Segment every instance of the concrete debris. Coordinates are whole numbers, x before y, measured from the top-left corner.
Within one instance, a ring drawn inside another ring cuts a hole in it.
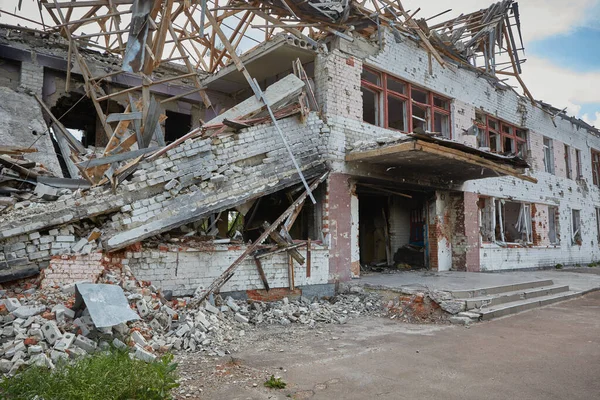
[[[159,355],[169,351],[201,352],[210,356],[227,354],[235,340],[241,340],[252,327],[268,324],[301,324],[312,328],[320,323],[345,324],[349,319],[364,315],[385,315],[378,295],[354,288],[353,292],[322,299],[302,297],[287,298],[269,303],[251,300],[243,301],[217,295],[212,298],[214,305],[209,302],[191,307],[189,298],[166,300],[160,291],[154,287],[135,281],[128,266],[118,273],[106,272],[100,279],[101,283],[117,285],[122,289],[131,309],[138,310],[140,319],[108,327],[95,327],[87,308],[73,311],[76,296],[73,290],[55,287],[24,290],[18,286],[1,292],[3,297],[0,309],[0,322],[4,325],[0,339],[0,372],[11,375],[26,365],[42,365],[51,368],[62,359],[74,359],[108,348],[110,342],[114,347],[130,350],[133,357],[148,362],[154,361]],[[36,310],[21,314],[19,310]]]

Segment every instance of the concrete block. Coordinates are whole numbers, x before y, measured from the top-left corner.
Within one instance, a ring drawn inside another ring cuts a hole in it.
[[[94,341],[82,335],[78,335],[73,342],[73,346],[74,345],[82,349],[88,353],[92,353],[92,352],[96,351],[97,345]]]
[[[147,346],[147,342],[143,336],[139,331],[133,331],[131,334],[131,339],[134,343],[143,347]]]
[[[75,339],[75,335],[71,333],[65,333],[61,339],[55,342],[54,349],[60,351],[64,351],[70,348],[70,347],[73,343]]]
[[[43,334],[45,339],[50,345],[54,345],[54,343],[62,338],[62,334],[59,329],[55,321],[47,321],[41,328]]]
[[[248,323],[249,319],[244,316],[238,313],[236,313],[234,317],[235,320],[242,323]]]
[[[11,312],[15,310],[20,307],[22,306],[17,298],[8,298],[3,300],[3,303],[6,307],[9,312]]]
[[[12,311],[12,313],[15,317],[24,319],[40,314],[46,310],[46,306],[40,305],[36,306],[22,306]]]
[[[136,346],[134,356],[136,358],[149,363],[155,361],[157,357],[153,354],[145,350],[139,346]]]

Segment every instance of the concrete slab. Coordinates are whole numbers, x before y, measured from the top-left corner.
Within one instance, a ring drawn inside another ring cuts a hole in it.
[[[478,289],[499,286],[512,285],[525,282],[552,280],[555,285],[561,286],[568,285],[571,291],[582,293],[600,289],[600,274],[584,273],[577,270],[563,269],[565,270],[545,270],[498,272],[492,273],[482,272],[478,273],[450,271],[443,272],[423,271],[406,271],[389,274],[369,274],[351,282],[354,284],[381,287],[391,289],[410,289],[417,290],[430,289],[450,291]]]

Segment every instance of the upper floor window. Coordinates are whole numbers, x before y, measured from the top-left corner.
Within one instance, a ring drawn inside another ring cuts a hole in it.
[[[593,181],[594,185],[599,186],[600,186],[600,152],[592,149],[591,151],[592,161],[592,167]]]
[[[476,112],[476,124],[479,130],[478,139],[478,143],[479,147],[488,147],[492,152],[506,154],[514,154],[519,156],[525,158],[527,154],[527,131],[484,114]]]
[[[577,149],[575,151],[576,172],[575,180],[576,179],[582,179],[582,168],[581,155],[581,151]]]
[[[565,166],[566,174],[566,178],[570,179],[572,178],[571,163],[571,151],[570,146],[569,146],[565,144],[564,147]]]
[[[363,97],[363,120],[368,123],[405,132],[414,132],[417,128],[425,131],[439,133],[447,138],[451,138],[450,127],[450,99],[441,96],[396,78],[388,74],[363,67],[361,78],[361,89]]]
[[[552,174],[554,174],[554,157],[553,142],[551,138],[544,137],[543,140],[544,160],[544,164],[545,172]]]

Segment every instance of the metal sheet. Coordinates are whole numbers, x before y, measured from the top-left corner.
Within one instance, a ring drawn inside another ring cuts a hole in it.
[[[109,327],[125,322],[140,319],[139,315],[131,309],[121,287],[117,285],[107,284],[83,284],[76,284],[76,294],[75,309],[80,309],[85,304],[89,310],[90,316],[96,328]]]

